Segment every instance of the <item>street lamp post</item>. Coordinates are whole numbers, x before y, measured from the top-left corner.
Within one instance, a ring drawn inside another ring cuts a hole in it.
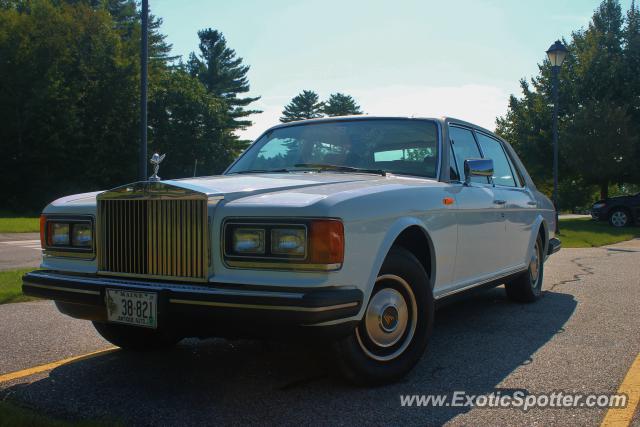
[[[558,106],[559,102],[558,87],[558,81],[559,71],[568,51],[561,41],[557,40],[546,52],[552,67],[552,94],[554,106],[553,111],[553,172],[554,185],[553,194],[553,201],[555,209],[555,232],[559,233],[558,210],[559,212],[558,189]]]
[[[148,0],[142,0],[141,11],[141,51],[140,55],[141,63],[140,73],[141,77],[140,82],[140,139],[140,180],[147,180],[147,91],[148,59]]]

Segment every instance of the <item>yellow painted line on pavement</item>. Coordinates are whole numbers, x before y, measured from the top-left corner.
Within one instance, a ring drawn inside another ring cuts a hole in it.
[[[50,363],[37,366],[13,372],[0,375],[0,383],[11,381],[43,372],[48,371],[69,363],[88,359],[113,352],[118,348],[112,347],[110,348],[85,354],[64,359]]]
[[[629,397],[625,408],[609,408],[603,421],[600,427],[608,427],[629,426],[632,422],[635,411],[640,401],[640,354],[638,354],[628,371],[623,381],[618,390],[617,394],[625,394]]]

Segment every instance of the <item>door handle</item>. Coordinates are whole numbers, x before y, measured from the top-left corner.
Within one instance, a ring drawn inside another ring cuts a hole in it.
[[[506,201],[504,200],[494,200],[494,202],[492,203],[499,205],[505,205],[506,203]]]
[[[533,206],[537,206],[537,202],[533,201],[529,201],[528,203],[527,201],[527,204]]]

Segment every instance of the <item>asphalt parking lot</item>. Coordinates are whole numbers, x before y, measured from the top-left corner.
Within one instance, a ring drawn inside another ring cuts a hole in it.
[[[543,298],[533,305],[520,305],[508,302],[501,288],[473,295],[440,308],[436,315],[436,328],[427,353],[413,372],[401,383],[372,389],[352,387],[336,377],[328,353],[311,345],[252,341],[185,340],[174,350],[165,353],[131,354],[116,349],[40,371],[33,367],[111,347],[87,323],[60,316],[50,301],[0,305],[0,397],[60,418],[114,421],[132,425],[205,425],[225,423],[331,424],[492,425],[599,425],[605,416],[606,409],[497,409],[458,407],[401,407],[400,396],[410,394],[450,394],[457,390],[473,394],[524,392],[528,394],[556,391],[584,393],[615,393],[640,351],[640,240],[632,241],[606,248],[566,249],[553,256],[546,266]],[[638,414],[632,424],[640,427]]]
[[[35,267],[39,265],[41,261],[41,250],[39,233],[0,233],[0,270],[4,270],[22,268]]]

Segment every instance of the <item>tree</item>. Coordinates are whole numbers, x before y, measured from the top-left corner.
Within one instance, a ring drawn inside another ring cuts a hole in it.
[[[324,103],[323,113],[329,116],[336,116],[359,115],[364,114],[351,96],[340,93],[330,94],[329,100]]]
[[[569,52],[560,72],[560,102],[559,121],[561,188],[569,188],[568,182],[580,183],[588,193],[594,185],[600,189],[602,198],[607,198],[609,185],[639,180],[639,175],[633,176],[630,171],[636,173],[639,153],[638,145],[640,92],[638,88],[638,57],[640,57],[637,8],[634,3],[624,19],[619,3],[614,0],[604,0],[595,11],[587,28],[573,33],[567,45]],[[552,177],[551,118],[551,66],[546,59],[539,67],[539,74],[529,82],[521,81],[522,98],[510,97],[508,113],[497,120],[497,132],[510,141],[527,166],[533,178],[543,190],[549,189]]]
[[[103,7],[93,8],[83,1],[73,4],[35,0],[27,2],[15,2],[16,7],[0,10],[0,97],[0,166],[3,184],[0,196],[11,209],[38,209],[51,200],[65,194],[110,187],[116,183],[129,181],[136,176],[136,163],[123,160],[137,157],[137,146],[133,143],[136,133],[137,58],[129,56],[126,44],[115,29],[110,14]]]
[[[607,197],[609,184],[626,182],[631,178],[629,171],[633,170],[634,149],[637,143],[637,134],[632,128],[631,108],[625,80],[626,60],[623,54],[623,15],[619,2],[612,0],[605,0],[597,8],[587,29],[573,33],[572,47],[576,60],[572,72],[571,86],[575,88],[576,99],[569,107],[568,113],[565,118],[562,132],[564,157],[586,183],[597,185],[603,199]]]
[[[637,71],[640,70],[640,9],[634,0],[631,4],[626,17],[626,24],[623,32],[624,78],[623,80],[626,84],[625,93],[628,97],[629,109],[636,135],[640,134],[640,73]],[[636,166],[640,163],[640,143],[637,144],[634,156],[636,165],[633,169],[635,172],[634,178],[635,182],[640,183],[640,168]]]
[[[139,128],[139,100],[140,22],[135,0],[0,0],[0,150],[0,179],[0,198],[6,208],[18,211],[38,211],[47,203],[63,195],[111,188],[137,179]],[[192,177],[194,162],[198,160],[198,173],[214,174],[223,171],[243,146],[234,134],[228,94],[224,97],[208,89],[198,76],[191,76],[185,66],[175,66],[165,36],[159,32],[160,19],[151,16],[149,34],[149,148],[170,154],[163,164],[162,178]]]
[[[280,121],[284,123],[293,121],[318,118],[323,117],[323,110],[324,104],[319,101],[319,96],[314,91],[304,90],[303,92],[294,97],[288,105],[284,108]]]
[[[245,109],[249,104],[260,99],[260,97],[247,97],[241,98],[237,95],[249,92],[250,88],[248,81],[247,74],[250,68],[248,65],[243,65],[243,59],[236,56],[236,51],[228,47],[225,37],[221,32],[208,28],[198,32],[200,54],[191,53],[187,63],[187,69],[192,76],[199,78],[209,92],[221,98],[226,102],[230,119],[228,124],[231,129],[242,129],[250,126],[252,122],[243,118],[262,111]]]
[[[586,184],[598,185],[601,199],[607,198],[610,184],[628,182],[635,167],[633,158],[637,137],[631,125],[631,118],[627,112],[626,107],[607,102],[595,101],[582,104],[567,122],[563,134],[563,153],[565,158]]]
[[[163,74],[149,101],[150,148],[157,152],[169,154],[163,165],[163,177],[181,177],[197,175],[210,175],[222,172],[240,152],[243,147],[234,134],[226,126],[227,115],[225,101],[209,93],[199,80],[192,78],[185,69],[182,67]]]

